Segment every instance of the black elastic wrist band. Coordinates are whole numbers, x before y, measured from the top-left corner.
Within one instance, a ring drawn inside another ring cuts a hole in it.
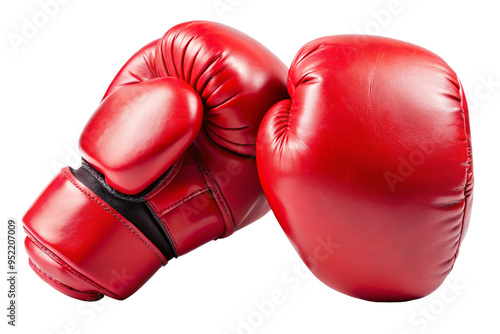
[[[129,196],[119,193],[106,184],[104,175],[98,171],[82,158],[82,166],[77,169],[69,169],[75,177],[111,207],[123,216],[139,230],[163,253],[167,261],[177,256],[171,240],[163,225],[152,209],[141,194],[137,196]]]

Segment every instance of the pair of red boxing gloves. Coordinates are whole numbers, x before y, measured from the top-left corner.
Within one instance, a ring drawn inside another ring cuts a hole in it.
[[[266,48],[245,34],[220,24],[199,21],[180,24],[169,30],[164,36],[139,50],[121,69],[79,138],[83,162],[79,169],[64,168],[38,198],[24,218],[25,244],[33,270],[45,281],[68,296],[83,300],[99,300],[103,295],[122,300],[136,292],[162,265],[212,240],[226,237],[263,216],[271,209],[304,262],[318,278],[332,288],[352,296],[373,301],[403,301],[422,297],[434,291],[451,271],[468,226],[472,205],[473,169],[467,104],[462,87],[454,71],[438,56],[420,47],[387,38],[350,35],[325,37],[306,44],[296,56],[288,72],[284,64]],[[124,273],[128,278],[125,285],[118,277]]]

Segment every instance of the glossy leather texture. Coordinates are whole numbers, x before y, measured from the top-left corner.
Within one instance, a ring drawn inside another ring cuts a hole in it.
[[[295,57],[288,74],[288,90],[291,99],[278,102],[266,115],[259,130],[257,160],[260,178],[269,203],[283,229],[303,260],[314,274],[327,285],[348,295],[372,301],[404,301],[426,296],[437,288],[451,271],[468,227],[471,212],[473,181],[472,155],[467,104],[462,87],[454,71],[438,56],[412,44],[380,37],[346,35],[321,38],[305,45]]]
[[[39,276],[58,290],[72,297],[84,300],[96,300],[105,295],[118,299],[127,298],[172,257],[180,256],[214,239],[225,237],[263,216],[269,208],[258,178],[255,156],[257,131],[264,115],[274,103],[286,97],[286,66],[266,48],[241,32],[217,23],[197,21],[180,24],[171,29],[161,38],[143,47],[124,65],[111,84],[98,108],[83,131],[79,142],[84,162],[79,170],[63,169],[23,218],[28,235],[26,246],[32,267]],[[138,210],[127,210],[127,203]]]
[[[198,133],[201,126],[203,115],[203,108],[201,100],[194,90],[184,81],[174,78],[159,78],[131,85],[124,86],[105,98],[84,129],[80,139],[80,146],[83,157],[106,177],[106,182],[116,190],[129,195],[139,193],[166,172],[191,144]]]
[[[25,228],[28,235],[25,242],[30,260],[30,266],[45,280],[62,292],[79,299],[88,300],[99,299],[103,294],[118,299],[123,299],[129,296],[144,284],[167,261],[153,244],[127,220],[78,181],[66,166],[38,199],[35,210],[30,210],[25,217]]]

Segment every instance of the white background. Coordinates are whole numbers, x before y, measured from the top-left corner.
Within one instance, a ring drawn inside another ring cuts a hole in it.
[[[201,0],[197,1],[123,1],[69,0],[51,17],[21,45],[14,47],[8,37],[22,32],[22,25],[40,18],[41,5],[35,0],[3,0],[0,5],[0,57],[1,229],[1,278],[6,274],[5,227],[8,217],[16,217],[20,228],[23,214],[61,166],[78,164],[77,143],[80,132],[116,73],[129,57],[145,44],[159,37],[173,25],[187,20],[202,19],[223,22],[247,33],[267,46],[288,65],[303,44],[320,36],[349,33],[370,33],[402,39],[428,48],[445,59],[461,78],[470,103],[475,175],[475,197],[470,227],[454,270],[442,287],[427,298],[405,303],[372,303],[348,297],[328,288],[313,277],[294,274],[292,268],[303,265],[271,214],[227,239],[211,243],[170,263],[156,274],[142,289],[126,301],[119,302],[106,298],[93,304],[69,299],[40,280],[30,269],[21,241],[25,233],[19,232],[18,328],[6,326],[7,285],[5,278],[0,285],[1,332],[16,333],[126,333],[161,331],[167,333],[395,333],[500,333],[499,315],[500,311],[499,267],[500,241],[499,196],[500,56],[500,9],[493,0],[458,1],[453,0],[399,0],[394,0],[330,1]],[[281,290],[281,303],[270,306],[268,300]],[[225,5],[225,11],[217,11],[215,5]],[[267,311],[259,310],[259,304],[267,306]]]

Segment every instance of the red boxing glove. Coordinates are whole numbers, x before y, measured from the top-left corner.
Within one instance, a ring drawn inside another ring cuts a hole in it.
[[[460,245],[466,233],[471,213],[473,180],[472,156],[467,104],[462,87],[456,75],[444,61],[433,53],[408,43],[380,37],[338,36],[318,39],[305,45],[295,58],[288,73],[288,89],[291,99],[279,102],[268,113],[261,124],[257,147],[257,161],[260,178],[269,203],[286,234],[312,272],[327,285],[351,296],[374,301],[404,301],[425,296],[439,287],[454,265]]]
[[[246,35],[224,25],[207,22],[189,22],[174,27],[161,38],[144,47],[128,61],[111,84],[102,102],[83,131],[80,141],[83,161],[79,169],[64,168],[33,205],[24,218],[27,236],[25,244],[30,258],[30,265],[41,278],[58,290],[77,299],[96,300],[105,295],[117,299],[125,299],[135,292],[162,266],[170,259],[184,254],[211,240],[224,237],[262,217],[269,209],[258,178],[255,160],[255,144],[258,127],[266,111],[276,102],[286,97],[286,67],[270,51]]]

